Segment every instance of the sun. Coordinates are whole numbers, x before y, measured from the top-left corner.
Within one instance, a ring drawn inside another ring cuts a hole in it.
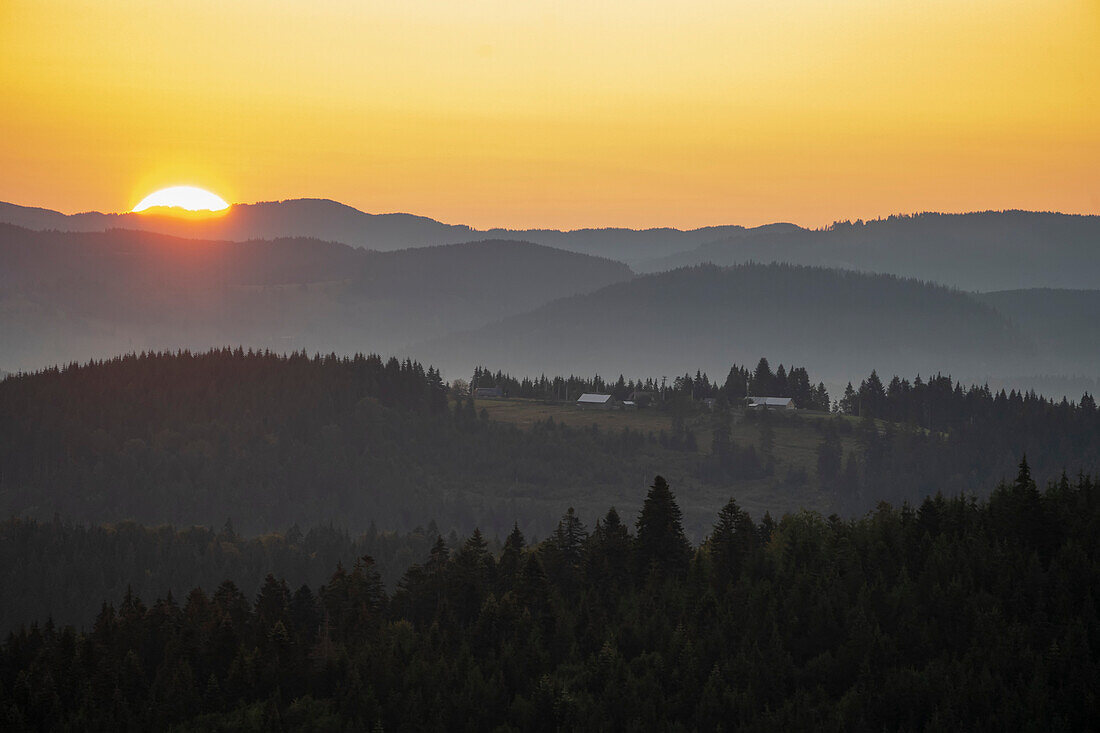
[[[199,212],[208,211],[213,212],[222,211],[229,208],[229,204],[218,195],[194,186],[174,186],[159,190],[147,196],[131,210],[136,213],[145,211],[149,209],[181,209],[188,212]]]

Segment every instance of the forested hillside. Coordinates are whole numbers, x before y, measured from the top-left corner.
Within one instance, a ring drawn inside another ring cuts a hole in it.
[[[961,214],[926,213],[869,221],[839,222],[823,230],[810,230],[790,225],[772,225],[745,230],[681,253],[637,265],[640,271],[652,272],[705,263],[731,265],[752,262],[781,262],[804,265],[846,268],[928,280],[963,289],[980,291],[1026,288],[1094,288],[1100,280],[1100,217],[1021,211],[990,211]]]
[[[962,388],[947,377],[912,381],[871,376],[836,400],[844,415],[763,413],[727,408],[753,383],[783,390],[766,360],[751,371],[735,365],[722,383],[689,377],[673,380],[657,406],[574,422],[575,408],[549,401],[538,420],[510,421],[497,408],[539,408],[538,400],[481,402],[450,394],[435,368],[376,357],[312,357],[223,350],[201,354],[148,354],[6,378],[0,384],[0,515],[93,522],[222,526],[228,517],[245,535],[330,524],[357,534],[372,525],[405,533],[434,517],[444,533],[481,527],[489,536],[506,534],[516,520],[527,534],[546,534],[562,502],[589,515],[610,504],[632,512],[643,478],[660,470],[679,485],[690,536],[702,537],[715,504],[734,492],[752,512],[778,514],[803,508],[858,514],[882,501],[916,501],[940,489],[951,496],[992,485],[1011,470],[1015,457],[1027,452],[1041,477],[1100,469],[1100,414],[1088,394],[1076,404],[1047,401],[1035,395]],[[719,398],[719,410],[706,410],[701,400],[711,393]],[[813,376],[792,367],[797,384],[814,384]]]
[[[7,379],[0,383],[0,514],[90,521],[220,525],[232,517],[239,531],[252,533],[333,522],[360,532],[372,522],[386,529],[408,530],[432,516],[465,532],[476,526],[497,534],[506,533],[517,519],[527,532],[546,532],[553,524],[554,506],[568,500],[584,510],[634,494],[645,473],[666,465],[673,476],[688,479],[700,504],[710,504],[725,491],[726,481],[704,481],[697,448],[688,451],[679,429],[675,442],[656,432],[582,430],[549,420],[526,430],[489,421],[468,398],[449,404],[445,387],[434,369],[394,359],[281,356],[227,350],[208,353],[132,357]],[[773,497],[776,509],[797,507],[791,492]],[[693,511],[693,527],[702,519]]]
[[[731,499],[721,508],[703,545],[694,548],[685,536],[676,499],[664,478],[656,477],[635,522],[612,509],[592,521],[568,509],[551,537],[534,547],[515,529],[497,556],[476,531],[453,553],[439,540],[388,594],[370,556],[336,570],[323,586],[293,588],[270,574],[253,597],[231,581],[169,599],[126,596],[118,606],[106,605],[85,633],[44,622],[10,636],[0,649],[0,724],[11,731],[62,728],[233,730],[431,729],[440,730],[684,729],[819,730],[1030,729],[1087,730],[1096,720],[1100,682],[1100,621],[1091,591],[1100,585],[1100,493],[1088,477],[1037,487],[1024,461],[1014,481],[996,488],[988,502],[940,497],[846,521],[804,512],[758,523]]]
[[[414,341],[473,327],[535,307],[557,297],[584,292],[632,277],[629,269],[620,263],[517,241],[486,241],[385,253],[366,251],[335,243],[303,239],[237,242],[186,239],[122,230],[99,233],[36,232],[0,224],[0,366],[12,371],[142,350],[186,347],[200,349],[239,343],[282,351],[301,349],[354,353],[372,347],[395,351]]]
[[[417,346],[414,351],[434,361],[458,364],[465,371],[485,362],[507,366],[509,370],[537,374],[544,371],[617,373],[625,363],[655,374],[678,374],[685,354],[696,364],[714,370],[735,362],[750,363],[762,353],[777,361],[813,364],[815,373],[827,381],[844,382],[873,368],[884,374],[951,372],[977,382],[995,374],[1024,374],[1035,358],[1035,346],[1001,315],[962,292],[892,276],[783,265],[743,265],[727,268],[708,266],[681,269],[610,285],[596,292],[555,301],[526,314],[510,317],[481,329]]]
[[[1080,374],[1100,378],[1100,290],[1028,289],[979,293],[973,297],[992,307],[1012,321],[1039,349],[1040,354],[1050,356],[1043,366],[1043,374],[1074,374],[1073,369],[1080,369]]]

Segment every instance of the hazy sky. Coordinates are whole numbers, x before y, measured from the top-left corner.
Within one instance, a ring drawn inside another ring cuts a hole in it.
[[[0,200],[64,210],[127,210],[155,188],[176,184],[202,185],[232,202],[326,196],[372,212],[408,211],[475,226],[698,225],[786,220],[808,225],[895,212],[1012,208],[1100,213],[1100,1],[903,0],[614,1],[446,0],[278,2],[274,0],[0,0]]]

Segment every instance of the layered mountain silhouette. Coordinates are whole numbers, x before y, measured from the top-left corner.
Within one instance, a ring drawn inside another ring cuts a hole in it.
[[[234,205],[225,214],[203,219],[180,218],[153,214],[87,212],[69,215],[47,209],[26,207],[0,202],[0,221],[32,229],[83,232],[105,231],[116,228],[140,230],[191,238],[241,241],[290,237],[305,237],[338,242],[382,251],[418,246],[469,241],[472,231],[469,227],[448,225],[425,217],[397,213],[379,215],[369,214],[330,200],[316,199],[297,199],[284,201]]]
[[[868,222],[838,223],[825,229],[812,230],[781,223],[748,229],[738,226],[718,226],[685,231],[676,229],[478,230],[409,214],[369,214],[328,199],[296,199],[234,206],[223,216],[197,220],[142,214],[104,214],[96,212],[68,215],[54,211],[0,203],[0,221],[38,230],[103,231],[114,228],[136,229],[189,238],[238,241],[302,236],[381,251],[490,239],[518,240],[619,260],[642,272],[656,272],[705,263],[723,265],[780,262],[885,273],[934,281],[967,290],[980,291],[1032,288],[1093,288],[1100,280],[1100,217],[1017,211],[897,216]]]
[[[284,201],[234,205],[226,214],[204,219],[195,219],[132,213],[112,214],[92,212],[69,215],[46,209],[26,207],[0,202],[0,221],[31,229],[90,232],[120,228],[148,231],[182,237],[239,241],[288,237],[308,237],[382,251],[463,242],[479,239],[520,240],[576,252],[617,259],[628,263],[667,255],[727,236],[742,229],[738,226],[711,227],[686,231],[667,228],[639,230],[613,228],[564,231],[539,229],[527,230],[492,229],[479,231],[466,226],[444,224],[429,218],[402,213],[370,214],[330,200],[320,199],[294,199]]]
[[[346,353],[365,350],[402,353],[436,363],[455,377],[484,362],[519,373],[544,371],[655,374],[696,366],[719,370],[760,356],[806,364],[824,377],[842,382],[865,374],[868,367],[901,373],[951,371],[961,378],[1008,386],[1035,385],[1077,396],[1100,376],[1100,292],[1088,289],[1017,288],[974,294],[908,278],[856,273],[890,269],[972,288],[1015,282],[1084,282],[1097,276],[1097,218],[1021,212],[903,217],[812,232],[786,223],[742,231],[688,251],[692,258],[810,261],[843,267],[755,265],[693,267],[637,278],[624,263],[566,248],[651,251],[715,232],[605,230],[538,233],[559,248],[510,238],[435,245],[435,240],[484,234],[408,215],[369,215],[329,201],[301,200],[237,207],[221,219],[179,220],[157,216],[85,214],[67,216],[46,210],[0,205],[0,218],[16,218],[34,228],[0,224],[0,369],[12,371],[132,351],[241,344],[258,348]],[[353,245],[304,236],[247,237],[317,231],[353,241]],[[186,234],[210,232],[211,238],[186,238],[129,227],[160,227]],[[361,246],[372,239],[391,249],[383,252]],[[243,241],[212,237],[222,232]]]
[[[775,262],[852,269],[925,279],[968,290],[980,291],[1042,287],[1061,288],[1094,288],[1100,281],[1100,217],[1017,211],[958,214],[930,213],[857,223],[839,223],[822,230],[808,230],[787,223],[744,230],[684,252],[639,263],[635,269],[650,273],[704,263],[730,265],[751,262]]]
[[[84,233],[41,232],[0,224],[0,336],[2,367],[10,371],[146,349],[205,348],[214,345],[237,344],[288,351],[302,348],[319,352],[396,351],[411,342],[470,328],[533,308],[558,297],[586,292],[633,276],[622,263],[523,242],[492,240],[381,253],[313,239],[287,239],[235,242],[185,239],[139,231],[117,230]]]
[[[474,331],[416,346],[416,352],[437,363],[448,361],[463,369],[475,363],[503,364],[519,372],[584,372],[676,375],[687,362],[713,370],[712,375],[734,363],[751,363],[763,353],[774,362],[812,364],[814,373],[839,383],[874,368],[887,375],[944,372],[980,379],[992,374],[1026,374],[1039,358],[1034,342],[1007,318],[965,292],[910,279],[840,270],[784,265],[742,265],[725,268],[706,265],[635,278],[591,293],[563,299]]]

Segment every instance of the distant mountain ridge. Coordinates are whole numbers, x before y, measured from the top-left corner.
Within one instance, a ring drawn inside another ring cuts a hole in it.
[[[750,228],[732,225],[685,230],[662,228],[639,230],[614,228],[562,231],[545,229],[513,230],[499,228],[480,230],[404,213],[370,214],[327,199],[296,199],[236,205],[224,216],[196,221],[156,215],[84,213],[65,215],[55,211],[0,203],[0,221],[38,230],[103,231],[113,228],[137,229],[189,238],[240,241],[302,236],[382,251],[491,239],[519,240],[622,261],[640,272],[656,272],[704,263],[727,265],[755,262],[780,262],[892,274],[926,280],[974,291],[1028,288],[1091,288],[1100,282],[1100,216],[1021,211],[992,211],[955,214],[930,213],[894,216],[866,222],[840,222],[824,229],[810,230],[785,222]]]
[[[239,241],[293,237],[308,237],[382,251],[466,242],[475,239],[501,239],[526,241],[571,251],[611,258],[629,263],[670,254],[727,236],[743,229],[738,226],[719,226],[686,231],[668,228],[638,230],[615,228],[563,231],[542,229],[514,230],[500,228],[477,230],[467,226],[446,224],[426,217],[403,213],[369,214],[328,199],[294,199],[282,201],[235,205],[223,216],[196,220],[130,213],[110,214],[91,212],[67,215],[55,211],[0,202],[0,221],[30,229],[80,232],[103,231],[115,228],[142,230],[188,238]]]
[[[779,262],[892,274],[936,282],[968,290],[980,291],[1046,287],[1055,288],[1093,288],[1100,284],[1100,216],[1019,211],[985,212],[958,214],[927,213],[911,216],[895,216],[867,222],[839,223],[823,230],[811,230],[784,223],[748,229],[686,251],[636,264],[640,272],[659,272],[679,267],[710,263],[724,266],[752,262]]]
[[[668,373],[686,360],[717,370],[766,354],[776,362],[810,364],[816,374],[841,383],[874,367],[884,375],[947,372],[980,382],[986,375],[1029,373],[1037,358],[1034,342],[996,310],[964,292],[910,279],[840,270],[774,264],[721,267],[706,265],[643,276],[586,294],[565,298],[476,330],[418,345],[413,349],[425,359],[463,369],[476,363],[492,363],[523,374],[535,369],[567,373],[599,373],[612,377],[635,366],[639,373]]]
[[[237,242],[185,239],[122,228],[105,232],[41,232],[0,224],[0,342],[4,367],[17,370],[147,349],[205,348],[234,343],[274,349],[351,353],[364,350],[396,351],[412,342],[478,326],[567,295],[589,291],[634,275],[623,263],[525,242],[492,240],[387,252],[357,249],[344,244],[299,238]]]
[[[332,211],[351,222],[418,228],[420,246],[382,252],[304,236],[240,241],[184,238],[125,228],[84,232],[47,231],[61,227],[95,227],[137,220],[136,215],[72,215],[0,204],[0,216],[14,212],[46,232],[0,224],[0,365],[12,371],[148,348],[205,347],[239,343],[289,350],[352,352],[367,348],[427,356],[454,375],[488,360],[519,372],[532,368],[660,371],[671,353],[690,355],[693,364],[718,364],[764,354],[815,366],[824,376],[863,373],[867,365],[897,364],[900,374],[941,368],[977,382],[1014,385],[1094,384],[1100,373],[1100,292],[1089,289],[1014,288],[976,294],[918,284],[937,297],[944,323],[935,323],[923,308],[896,309],[897,324],[881,317],[901,292],[917,292],[912,284],[880,291],[886,303],[864,298],[865,312],[828,320],[853,294],[844,287],[829,289],[797,268],[757,267],[747,281],[699,275],[698,287],[680,284],[685,275],[628,284],[634,273],[620,261],[524,241],[489,239],[446,245],[430,244],[441,230],[468,233],[421,217],[365,214],[333,202],[299,201],[240,208],[241,217],[202,221],[144,218],[193,236],[197,228],[216,226],[242,236],[251,217],[280,231],[290,226],[263,211],[296,220],[295,210]],[[938,282],[927,273],[946,272],[960,282],[984,285],[1020,280],[1088,281],[1100,266],[1098,244],[1091,237],[1099,217],[1008,212],[967,215],[920,215],[813,231],[783,223],[747,230],[692,250],[694,258],[710,252],[762,261],[809,259],[843,261],[841,283],[880,267]],[[658,243],[665,234],[709,236],[710,230],[587,230],[587,246],[606,249],[648,237]],[[617,283],[638,305],[629,311],[607,293],[593,294],[589,312],[551,301],[577,298]],[[982,321],[992,332],[976,328],[961,342],[944,341],[956,325]],[[583,329],[601,328],[612,335],[589,348]],[[987,348],[1004,329],[1012,334],[1012,348]],[[608,346],[623,332],[635,334],[613,358]],[[548,241],[569,244],[573,232],[542,232]],[[550,332],[540,322],[552,309],[563,308]],[[977,317],[976,305],[997,316],[992,321]],[[960,310],[947,308],[941,291],[949,293]],[[867,326],[836,330],[847,319]],[[802,324],[817,319],[820,327],[805,333]],[[566,326],[578,330],[577,336],[552,331]],[[760,336],[744,329],[745,323],[758,324]],[[851,333],[870,334],[865,342],[853,341]],[[454,345],[449,354],[434,350],[442,344]],[[521,323],[531,333],[509,333]],[[309,215],[297,224],[308,230]],[[672,283],[675,298],[662,290]],[[771,283],[761,291],[756,278]]]
[[[225,215],[196,220],[144,214],[87,212],[68,215],[47,209],[26,207],[0,202],[0,221],[31,229],[82,232],[106,231],[114,228],[147,231],[187,238],[238,241],[295,237],[307,237],[381,251],[470,240],[473,231],[470,227],[443,224],[430,218],[401,213],[385,214],[369,214],[331,200],[321,199],[295,199],[284,201],[234,205]]]

